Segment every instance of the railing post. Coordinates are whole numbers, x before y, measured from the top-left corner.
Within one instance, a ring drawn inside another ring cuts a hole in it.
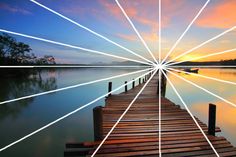
[[[127,82],[126,80],[125,82],[125,92],[127,92],[128,91]]]
[[[109,92],[108,96],[111,96],[111,93],[110,93],[112,90],[112,82],[109,82],[108,85],[108,94]]]
[[[216,105],[212,104],[209,104],[209,112],[208,127],[208,134],[211,135],[215,136],[216,121]]]
[[[94,139],[95,141],[99,141],[103,139],[103,117],[102,106],[98,106],[93,109],[93,114],[94,130]]]
[[[135,88],[135,80],[133,78],[132,87],[133,88]]]

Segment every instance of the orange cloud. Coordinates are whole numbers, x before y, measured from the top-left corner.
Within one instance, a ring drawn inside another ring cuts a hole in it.
[[[208,8],[207,14],[203,15],[203,17],[198,19],[197,24],[198,26],[205,27],[223,28],[228,28],[233,26],[236,25],[236,11],[235,13],[236,7],[236,1],[234,0],[226,0],[228,1],[223,1],[220,3],[209,9]]]

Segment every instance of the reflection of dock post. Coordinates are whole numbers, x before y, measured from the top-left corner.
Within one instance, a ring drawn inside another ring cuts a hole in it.
[[[216,105],[212,104],[209,104],[209,112],[208,127],[208,134],[211,135],[215,136],[216,121]]]
[[[102,125],[103,120],[103,116],[101,115],[103,115],[102,108],[104,107],[100,106],[98,106],[94,108],[93,111],[93,115],[94,131],[94,140],[97,141],[102,140],[103,138],[103,123]]]

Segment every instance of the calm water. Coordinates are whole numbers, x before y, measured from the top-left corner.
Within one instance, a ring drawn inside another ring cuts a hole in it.
[[[104,81],[99,83],[83,86],[76,88],[34,98],[6,104],[0,106],[0,147],[3,147],[41,127],[52,121],[106,93],[108,81]],[[78,141],[93,140],[93,127],[92,110],[95,106],[104,105],[104,98],[88,107],[54,125],[27,139],[15,145],[0,153],[1,157],[21,156],[28,157],[63,157],[65,143],[69,141]],[[0,100],[1,101],[50,90],[107,77],[134,71],[140,69],[108,69],[82,68],[84,69],[65,69],[43,70],[37,71],[32,75],[27,74],[23,77],[1,77]],[[175,85],[180,94],[188,105],[193,114],[201,119],[202,121],[207,122],[208,103],[213,103],[217,105],[217,124],[221,127],[223,135],[236,146],[236,138],[235,134],[236,128],[236,108],[233,107],[179,79],[173,75],[169,74],[170,79]],[[219,83],[215,81],[199,78],[192,75],[178,74],[204,87],[230,101],[236,104],[236,86]],[[236,69],[200,69],[200,74],[215,77],[226,80],[232,81],[236,81]],[[144,73],[140,73],[135,75],[118,78],[112,80],[114,88],[119,86],[127,80],[128,81]],[[167,92],[166,96],[173,101],[181,105],[181,102],[167,83]]]

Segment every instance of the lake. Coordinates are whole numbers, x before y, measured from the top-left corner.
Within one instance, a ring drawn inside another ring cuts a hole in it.
[[[107,93],[107,86],[109,81],[113,81],[113,89],[122,85],[125,81],[129,81],[143,74],[141,73],[118,78],[75,88],[19,101],[0,105],[0,146],[1,148],[36,130],[45,125],[70,112],[90,102],[98,97]],[[101,100],[80,111],[19,143],[1,152],[0,157],[22,156],[27,157],[63,157],[63,153],[66,142],[70,142],[75,141],[80,142],[93,140],[93,120],[92,111],[95,106],[104,105],[104,99]],[[57,68],[53,69],[26,70],[25,74],[21,77],[12,75],[1,77],[0,101],[3,101],[37,93],[56,89],[91,81],[135,71],[141,68]],[[222,133],[218,134],[225,136],[232,144],[236,146],[236,138],[235,134],[236,128],[236,108],[226,103],[183,81],[172,74],[168,74],[169,78],[174,84],[193,114],[201,120],[207,123],[208,111],[208,104],[212,103],[217,105],[217,125],[222,129]],[[198,84],[212,92],[236,104],[236,86],[202,78],[193,75],[189,75],[182,73],[177,74]],[[200,74],[234,82],[236,79],[236,69],[200,69],[199,74]],[[181,103],[169,84],[167,84],[167,90],[166,97],[185,108]],[[115,93],[123,92],[123,89]]]

